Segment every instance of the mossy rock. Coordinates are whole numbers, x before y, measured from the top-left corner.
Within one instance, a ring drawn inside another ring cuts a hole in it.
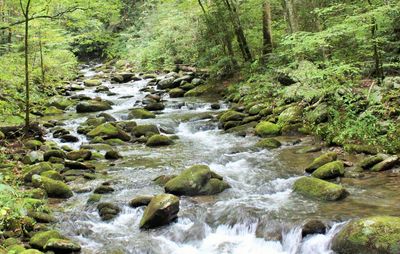
[[[324,103],[319,105],[316,108],[309,112],[307,112],[305,117],[307,121],[308,122],[312,124],[318,124],[323,123],[328,121],[329,117],[328,105]]]
[[[344,144],[344,149],[346,152],[353,153],[363,153],[368,154],[375,155],[379,152],[379,148],[377,146],[369,145],[350,144],[346,144],[345,146]]]
[[[130,110],[128,117],[128,120],[135,119],[147,119],[156,118],[156,115],[154,113],[142,108],[137,108]]]
[[[47,162],[43,162],[30,166],[26,167],[24,170],[25,173],[23,178],[25,182],[31,182],[32,180],[32,176],[36,174],[39,175],[44,172],[51,170],[53,170],[53,166],[51,163]]]
[[[51,179],[56,180],[62,181],[63,179],[63,178],[60,174],[60,173],[54,170],[50,170],[48,171],[43,172],[39,175],[42,176],[47,177]]]
[[[281,142],[276,139],[272,138],[266,138],[257,142],[255,146],[259,148],[266,149],[275,149],[281,147]]]
[[[228,110],[221,115],[219,119],[220,122],[225,123],[231,121],[242,121],[246,115],[242,113],[236,111],[230,110]]]
[[[105,123],[98,126],[87,134],[90,138],[99,137],[106,139],[118,138],[124,141],[130,141],[131,138],[129,134],[128,134],[120,128],[115,125],[112,123]]]
[[[169,94],[171,98],[175,98],[184,97],[184,96],[186,92],[184,89],[178,88],[173,88],[175,89],[171,89],[169,92]]]
[[[46,231],[37,233],[30,238],[29,244],[33,247],[42,250],[50,239],[64,239],[64,238],[58,231],[54,230],[49,230],[51,231]]]
[[[150,136],[156,134],[160,134],[158,127],[155,125],[138,125],[132,129],[132,133],[137,137],[146,136]]]
[[[284,125],[297,123],[302,121],[303,108],[299,106],[291,106],[283,111],[279,116],[278,119],[278,124],[282,126]]]
[[[42,254],[44,253],[40,251],[35,249],[30,249],[26,250],[20,253],[21,254]]]
[[[378,155],[368,157],[363,159],[359,164],[360,167],[365,170],[369,169],[375,165],[381,162],[387,158],[388,157],[382,154],[378,154]]]
[[[389,170],[398,164],[399,164],[399,157],[396,155],[387,158],[381,162],[378,163],[371,168],[371,171],[375,172],[386,171],[384,170]]]
[[[253,106],[248,110],[248,111],[250,115],[256,115],[260,113],[265,107],[265,105],[261,104],[257,104]]]
[[[350,253],[355,254],[396,254],[400,253],[400,217],[382,216],[377,216],[373,217],[368,217],[351,221],[343,228],[340,231],[334,238],[332,244],[332,249],[339,254],[346,254]]]
[[[49,239],[44,247],[44,250],[49,251],[53,251],[57,253],[65,253],[78,252],[81,250],[81,246],[77,243],[67,239],[64,239],[53,238]]]
[[[22,244],[21,240],[16,238],[7,238],[9,239],[5,239],[2,243],[1,245],[6,248],[7,248],[13,245],[17,245]]]
[[[35,187],[42,188],[44,189],[49,197],[60,198],[69,198],[73,196],[73,194],[71,190],[68,185],[61,181],[54,180],[47,177],[36,175],[35,174],[32,178],[32,182]]]
[[[90,87],[100,86],[102,83],[102,81],[97,79],[88,79],[90,80],[85,80],[84,83],[85,86]]]
[[[297,154],[304,154],[317,152],[321,151],[322,147],[320,146],[306,146],[304,147],[303,147],[295,152]]]
[[[124,145],[127,143],[123,141],[122,140],[117,138],[112,138],[114,139],[108,139],[103,141],[103,143],[113,146],[117,146]]]
[[[223,180],[215,178],[211,178],[201,189],[199,193],[199,195],[215,195],[220,193],[227,189],[231,188],[231,186]]]
[[[7,252],[7,253],[12,254],[19,254],[24,251],[26,250],[24,246],[25,245],[19,244],[14,244],[16,245],[12,245],[6,248]]]
[[[52,223],[57,221],[55,217],[50,214],[42,212],[30,212],[27,214],[37,222],[40,223]]]
[[[74,103],[74,101],[70,99],[66,98],[62,96],[55,96],[50,99],[47,105],[48,106],[52,106],[58,108],[56,109],[64,110],[73,105]]]
[[[262,121],[264,122],[260,122],[255,128],[255,134],[261,137],[275,136],[279,135],[281,130],[279,126],[278,125],[267,121]]]
[[[103,111],[108,110],[112,108],[110,103],[106,101],[92,100],[88,101],[80,102],[76,107],[77,114],[78,113],[86,113]]]
[[[129,202],[129,206],[133,208],[144,206],[146,206],[150,203],[154,196],[139,196],[134,198]]]
[[[169,137],[162,135],[157,134],[152,136],[147,140],[146,145],[147,146],[152,147],[167,146],[171,145],[174,143]]]
[[[40,148],[43,144],[41,141],[37,140],[29,140],[24,143],[24,144],[26,148],[33,150],[39,150]],[[1,133],[0,135],[1,136]],[[0,138],[1,140],[1,137]]]
[[[332,179],[338,177],[344,176],[345,172],[344,167],[344,163],[341,161],[335,161],[326,164],[320,167],[312,173],[312,176],[321,179]]]
[[[103,117],[90,117],[81,125],[85,126],[89,126],[96,127],[102,124],[107,122],[105,118]]]
[[[84,149],[79,149],[81,150],[72,151],[67,153],[66,156],[67,159],[75,161],[80,160],[90,160],[92,156],[92,152],[90,150]]]
[[[313,162],[306,167],[305,171],[308,173],[312,173],[317,169],[322,166],[337,159],[337,153],[335,152],[329,152],[320,156],[313,160]]]
[[[154,183],[160,186],[164,187],[166,183],[177,176],[178,175],[163,175],[159,176],[154,179],[153,180]]]
[[[214,88],[210,85],[204,84],[206,85],[200,85],[190,90],[184,94],[184,97],[198,97],[204,95],[208,93],[211,93],[213,89]]]
[[[6,138],[4,133],[0,131],[0,140],[4,140]]]
[[[62,150],[54,149],[52,150],[46,151],[44,154],[44,160],[47,161],[51,158],[53,157],[55,158],[59,158],[63,159],[66,158],[66,153]]]
[[[341,186],[327,181],[312,177],[302,177],[294,182],[294,191],[303,195],[320,200],[327,201],[335,201],[343,199],[348,196],[348,192]]]
[[[161,226],[165,225],[177,219],[178,214],[179,210],[179,198],[173,195],[169,194],[161,194],[152,198],[151,201],[145,210],[142,218],[140,222],[140,228],[145,229],[155,228]]]
[[[47,116],[51,116],[63,114],[64,112],[64,111],[53,106],[51,106],[47,108],[43,111],[43,115]]]
[[[241,121],[230,121],[225,123],[224,122],[223,128],[224,130],[228,130],[239,126],[243,125],[243,122]]]

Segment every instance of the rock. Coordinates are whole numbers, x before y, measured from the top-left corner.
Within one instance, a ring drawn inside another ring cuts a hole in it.
[[[91,79],[89,80],[85,80],[84,83],[85,86],[90,87],[100,86],[102,83],[102,81],[100,80],[95,79]]]
[[[121,128],[125,131],[128,132],[132,132],[133,128],[137,126],[137,123],[133,121],[121,121],[123,122],[119,122],[118,121],[117,126]]]
[[[132,132],[135,137],[148,136],[156,134],[160,134],[158,127],[155,125],[138,125],[132,129]]]
[[[167,182],[172,179],[176,177],[178,175],[162,175],[160,176],[159,176],[154,179],[153,180],[154,183],[163,187],[164,187]]]
[[[101,203],[97,205],[97,208],[100,216],[102,220],[106,221],[114,219],[121,211],[121,210],[117,205],[110,203]]]
[[[280,127],[277,125],[273,123],[265,121],[262,122],[261,122],[255,127],[255,131],[258,136],[262,137],[275,136],[280,134]]]
[[[49,251],[53,251],[56,253],[67,253],[78,252],[81,250],[81,246],[77,243],[70,240],[64,239],[60,239],[52,238],[50,239],[49,239],[44,247],[44,250]]]
[[[96,194],[106,194],[111,193],[115,191],[113,187],[106,185],[103,184],[99,186],[94,190],[95,195]]]
[[[218,103],[215,103],[211,104],[211,109],[215,110],[219,110],[221,107],[222,106]]]
[[[4,133],[0,131],[0,140],[4,140],[6,138]]]
[[[10,238],[3,240],[3,241],[1,245],[6,248],[7,248],[14,245],[18,245],[22,244],[21,240],[16,238]]]
[[[128,117],[128,120],[135,119],[147,119],[156,118],[156,115],[152,112],[149,111],[145,109],[140,108],[137,108],[130,110]]]
[[[88,136],[93,138],[96,137],[100,137],[104,139],[107,139],[118,138],[124,141],[130,141],[131,137],[124,131],[123,130],[112,123],[105,123],[98,126],[87,134]]]
[[[107,151],[105,155],[105,159],[110,160],[117,160],[123,157],[116,151],[114,150],[111,151]]]
[[[65,142],[63,143],[69,142],[74,143],[79,142],[79,138],[75,136],[70,134],[66,134],[66,135],[61,136],[61,142]]]
[[[333,161],[335,162],[331,162],[324,165],[315,170],[312,174],[312,176],[321,179],[335,179],[333,178],[344,176],[345,171],[344,170],[344,163],[341,161]]]
[[[176,87],[176,85],[174,85],[174,82],[175,78],[173,77],[170,77],[163,79],[159,81],[157,85],[157,89],[163,90],[167,89],[171,89]]]
[[[151,103],[145,106],[144,109],[145,109],[149,111],[158,111],[163,110],[165,109],[165,105],[163,103],[159,102],[153,102],[155,103]]]
[[[302,121],[303,108],[299,106],[291,106],[283,111],[279,116],[278,119],[278,124],[282,126],[284,125],[297,123]]]
[[[35,174],[32,178],[32,182],[35,187],[44,189],[49,197],[58,198],[69,198],[73,196],[73,194],[70,188],[64,182],[56,180],[51,179],[47,177],[36,175]]]
[[[49,150],[44,153],[44,160],[47,161],[52,157],[64,159],[66,156],[65,152],[61,150]]]
[[[327,122],[329,118],[328,105],[324,103],[323,103],[319,105],[314,109],[306,114],[306,118],[307,122],[311,123],[316,125],[322,123]]]
[[[316,234],[325,234],[326,232],[326,227],[324,223],[318,220],[310,220],[303,225],[302,232],[302,236],[303,238],[307,236],[307,235]]]
[[[180,88],[173,88],[175,89],[171,89],[169,92],[169,94],[171,98],[175,98],[184,97],[184,95],[186,92],[186,91]]]
[[[255,116],[253,115],[258,115],[261,111],[262,110],[263,110],[265,106],[262,104],[259,104],[252,106],[248,111],[250,115]]]
[[[165,185],[165,192],[170,193],[177,195],[195,196],[198,195],[211,195],[218,194],[231,186],[224,182],[220,176],[211,171],[209,167],[204,165],[195,165],[183,171],[181,174],[167,182]]]
[[[266,138],[257,142],[255,146],[259,148],[267,149],[266,148],[272,149],[279,148],[281,146],[281,142],[273,138]]]
[[[153,135],[147,140],[146,145],[150,147],[154,147],[165,146],[172,145],[174,142],[168,137],[163,135],[155,134],[157,135]]]
[[[388,157],[382,154],[379,154],[375,156],[371,156],[364,159],[360,162],[359,166],[364,170],[369,169],[375,165],[381,162]]]
[[[236,111],[230,110],[229,110],[224,113],[223,113],[219,119],[220,122],[225,123],[231,121],[242,121],[246,115],[242,113]]]
[[[297,154],[301,154],[312,153],[321,151],[322,147],[320,146],[306,146],[300,149],[295,152]]]
[[[109,102],[105,101],[94,100],[90,100],[88,101],[80,102],[76,107],[77,114],[78,113],[86,113],[103,111],[107,110],[112,109],[111,105]]]
[[[203,80],[199,78],[195,78],[190,82],[194,85],[197,86],[203,84],[204,84],[204,80]]]
[[[104,86],[101,85],[101,86],[96,87],[95,92],[98,93],[105,92],[109,92],[110,91],[108,87]]]
[[[115,122],[118,120],[110,114],[104,112],[99,114],[98,113],[97,118],[104,118],[106,122]]]
[[[87,204],[96,203],[100,201],[102,197],[102,195],[100,194],[92,194],[89,198],[88,197]]]
[[[50,99],[47,105],[48,106],[52,106],[58,109],[63,110],[67,109],[69,107],[75,103],[70,99],[66,98],[62,96],[55,96]]]
[[[314,159],[312,163],[306,167],[305,171],[308,173],[312,173],[318,168],[328,163],[336,160],[337,158],[337,153],[335,152],[329,152],[322,155],[315,159]]]
[[[55,230],[50,230],[52,231],[46,231],[37,233],[30,238],[29,244],[33,247],[39,249],[44,249],[45,246],[47,242],[51,239],[62,239],[64,238],[59,232]]]
[[[344,144],[344,149],[346,152],[353,153],[363,153],[367,154],[376,155],[378,152],[378,148],[377,146],[369,145],[348,144],[347,144],[345,146]]]
[[[26,250],[24,246],[25,245],[20,244],[16,244],[11,246],[10,246],[6,248],[8,254],[9,253],[14,254],[18,254]],[[1,254],[1,250],[0,248],[0,252]]]
[[[41,141],[37,140],[29,140],[24,143],[24,144],[26,148],[33,150],[39,150],[40,148],[43,144]],[[1,141],[1,137],[0,139]]]
[[[325,181],[317,178],[311,177],[302,177],[294,183],[294,191],[306,196],[317,199],[327,201],[335,201],[343,199],[348,196],[348,193],[342,186]]]
[[[192,89],[185,93],[184,97],[196,97],[204,95],[207,93],[211,92],[213,87],[210,85],[209,85],[203,84],[205,85],[200,85]]]
[[[64,113],[64,111],[57,108],[53,106],[47,108],[43,111],[43,115],[46,116],[51,116],[58,115]]]
[[[25,171],[26,172],[24,175],[24,181],[27,182],[31,182],[32,180],[32,176],[36,174],[39,175],[42,173],[53,169],[52,164],[51,164],[48,162],[43,162],[27,167]]]
[[[55,217],[49,214],[41,212],[29,212],[28,215],[33,218],[36,222],[41,223],[53,223],[57,221]]]
[[[40,162],[44,161],[44,153],[40,151],[32,151],[23,157],[22,161],[24,164],[31,165]]]
[[[399,158],[397,155],[393,155],[395,156],[392,156],[375,165],[371,168],[371,171],[376,172],[378,172],[388,170],[392,168],[397,164],[399,163]]]
[[[133,208],[144,206],[146,206],[150,203],[154,196],[139,196],[134,198],[129,202],[129,206]]]
[[[396,254],[400,253],[400,217],[380,216],[376,216],[374,217],[369,217],[350,221],[334,238],[332,242],[332,249],[339,254],[346,254],[350,253],[355,254]]]
[[[32,249],[27,249],[29,250],[25,250],[19,253],[20,254],[42,254],[44,253],[38,250]]]
[[[89,150],[85,149],[81,149],[79,150],[78,150],[70,152],[67,153],[66,156],[67,159],[75,161],[80,160],[90,160],[92,156],[92,152]]]
[[[63,179],[63,178],[60,174],[60,173],[54,170],[49,170],[51,171],[46,171],[41,173],[40,176],[48,177],[49,178],[55,180],[62,181]]]
[[[152,198],[151,202],[149,204],[146,208],[144,212],[143,216],[140,222],[140,228],[145,229],[155,228],[161,226],[165,225],[177,219],[178,214],[179,210],[179,198],[173,195],[169,194],[161,194]]]
[[[72,161],[66,160],[64,163],[65,167],[71,169],[77,169],[93,171],[94,171],[96,167],[89,163],[85,163],[76,161]]]

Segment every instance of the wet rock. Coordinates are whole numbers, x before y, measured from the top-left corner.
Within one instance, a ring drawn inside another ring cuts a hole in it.
[[[144,206],[146,206],[150,203],[154,196],[139,196],[134,198],[129,202],[129,206],[133,208]]]
[[[174,82],[175,78],[173,77],[167,77],[169,78],[165,78],[159,81],[157,85],[157,89],[163,90],[167,89],[171,89],[177,87],[174,84]]]
[[[267,149],[265,148],[273,149],[278,148],[282,145],[281,142],[273,138],[266,138],[257,142],[255,146],[259,148],[260,148]]]
[[[44,153],[44,160],[47,161],[52,157],[64,159],[66,156],[65,152],[61,150],[49,150]]]
[[[312,153],[321,151],[322,147],[320,146],[306,146],[300,149],[295,152],[297,154],[301,154]]]
[[[42,162],[28,167],[24,170],[25,172],[24,177],[24,181],[27,182],[31,182],[32,178],[32,176],[36,174],[39,175],[42,173],[53,169],[52,164],[51,164],[48,162]]]
[[[64,135],[67,135],[71,133],[67,130],[61,127],[57,127],[53,129],[53,137],[56,138],[60,138]]]
[[[210,85],[200,85],[192,89],[185,93],[184,97],[198,97],[206,94],[211,92],[213,87]]]
[[[165,105],[164,104],[160,102],[155,102],[157,103],[151,103],[145,106],[144,109],[145,109],[149,111],[158,111],[163,110],[165,109]]]
[[[321,179],[335,179],[333,178],[344,176],[345,171],[344,168],[344,163],[341,161],[333,161],[335,162],[331,162],[324,165],[315,170],[312,174],[312,176]]]
[[[195,196],[198,195],[214,195],[219,193],[231,187],[227,183],[222,180],[222,177],[211,171],[209,167],[204,165],[195,165],[183,171],[181,174],[167,182],[165,185],[165,192],[170,193],[177,195]]]
[[[26,155],[23,157],[22,161],[24,164],[31,165],[40,162],[44,161],[44,153],[40,151],[33,151],[31,152],[30,152]]]
[[[156,118],[156,115],[154,113],[142,108],[137,108],[130,110],[130,111],[128,115],[128,120],[135,119],[147,119]]]
[[[125,131],[130,133],[131,131],[132,133],[133,128],[137,126],[137,123],[133,121],[121,121],[123,122],[118,122],[117,125],[118,126],[124,130]]]
[[[117,120],[116,118],[111,115],[107,113],[103,113],[105,112],[99,114],[98,113],[97,118],[101,117],[99,118],[104,118],[106,122],[116,122]],[[100,122],[99,126],[101,124]]]
[[[26,148],[33,150],[39,150],[40,148],[43,144],[41,141],[37,140],[29,140],[24,143],[24,144]],[[1,137],[0,139],[1,141]]]
[[[224,113],[223,113],[219,119],[220,122],[225,123],[231,121],[242,121],[243,119],[246,115],[242,113],[236,111],[230,110],[229,110]]]
[[[76,161],[72,161],[66,160],[64,163],[65,167],[71,169],[78,169],[92,171],[92,173],[95,169],[95,166],[89,163],[85,163]]]
[[[348,196],[348,192],[342,186],[335,184],[331,183],[327,181],[312,177],[302,177],[294,183],[294,191],[306,196],[317,199],[327,201],[335,201],[343,199]]]
[[[337,158],[337,153],[335,152],[329,152],[322,155],[315,159],[314,159],[312,163],[306,167],[305,171],[308,173],[312,173],[318,168],[328,163],[336,160]]]
[[[325,234],[326,232],[326,225],[322,222],[319,220],[309,220],[303,225],[302,232],[302,236],[303,238],[309,235],[316,234]]]
[[[73,196],[73,194],[70,188],[64,182],[56,180],[51,179],[47,177],[36,175],[35,174],[32,178],[32,182],[35,187],[44,189],[49,197],[58,198],[69,198]]]
[[[172,179],[176,177],[178,175],[162,175],[160,176],[159,176],[154,179],[153,180],[154,183],[160,186],[164,187],[167,182]]]
[[[29,212],[28,215],[29,216],[33,218],[36,222],[41,223],[53,223],[57,221],[55,217],[47,213],[39,212]]]
[[[54,170],[51,170],[43,172],[39,175],[42,176],[47,177],[54,180],[62,181],[63,179],[63,178],[60,174],[60,173]]]
[[[67,153],[66,156],[67,159],[75,161],[80,160],[90,160],[92,156],[92,152],[89,150],[85,149],[81,149],[79,150],[78,150],[70,152]]]
[[[43,111],[43,115],[46,116],[51,116],[58,115],[64,113],[64,111],[57,108],[53,106],[47,108]]]
[[[85,86],[90,87],[100,86],[102,83],[102,81],[97,79],[88,79],[90,80],[85,80],[84,83]]]
[[[110,203],[99,203],[97,207],[99,214],[102,220],[106,221],[111,220],[118,216],[118,215],[121,211],[121,210],[117,205]]]
[[[371,168],[371,171],[375,172],[386,171],[384,170],[389,170],[399,163],[399,157],[395,155],[393,156],[392,156],[375,165]]]
[[[105,185],[103,184],[99,186],[94,190],[95,195],[96,194],[107,194],[111,193],[115,191],[114,188],[108,185]]]
[[[169,92],[170,97],[173,98],[177,98],[184,97],[184,95],[186,92],[186,91],[180,88],[173,88],[175,89],[171,89]]]
[[[280,127],[277,125],[273,123],[265,121],[262,122],[261,122],[255,127],[255,131],[257,135],[261,137],[276,136],[280,134]]]
[[[160,102],[161,100],[161,96],[157,94],[149,94],[145,96],[146,99],[150,99],[152,101],[156,102]]]
[[[61,136],[61,142],[70,142],[74,143],[79,142],[79,138],[75,136],[70,134],[66,134],[66,135]]]
[[[124,141],[130,141],[131,137],[124,131],[123,130],[112,123],[105,123],[98,126],[87,134],[88,136],[93,138],[96,137],[100,137],[104,139],[107,139],[118,138]]]
[[[136,137],[146,136],[150,136],[156,134],[160,134],[158,127],[155,125],[139,125],[135,127],[132,130],[133,135]]]
[[[378,153],[378,148],[377,146],[367,145],[349,144],[345,144],[347,145],[344,145],[344,149],[346,152],[353,153],[362,153],[374,155]]]
[[[44,247],[44,250],[49,251],[53,251],[56,253],[67,253],[78,252],[81,250],[81,246],[77,243],[67,239],[58,239],[53,238],[49,239]]]
[[[144,212],[143,216],[140,222],[140,229],[147,229],[159,227],[168,224],[173,221],[177,219],[178,214],[179,210],[179,198],[173,195],[169,194],[161,194],[152,198],[151,202],[149,204],[146,208]]]
[[[155,134],[157,135],[153,135],[147,140],[146,145],[150,147],[156,147],[172,145],[174,142],[168,137],[163,135]]]
[[[380,216],[375,217],[371,217],[360,219],[352,220],[343,228],[340,231],[334,238],[332,242],[332,249],[339,254],[346,254],[350,253],[355,254],[376,254],[380,253],[385,254],[398,254],[400,251],[400,217]]]
[[[89,100],[89,101],[80,102],[76,107],[77,114],[78,113],[86,113],[103,111],[108,110],[112,108],[110,103],[106,101],[93,100]]]
[[[96,87],[95,91],[96,93],[107,92],[109,91],[109,88],[105,86],[100,86]]]
[[[218,103],[215,103],[211,104],[211,109],[215,110],[219,110],[221,107],[222,106]]]
[[[45,246],[50,239],[62,239],[64,238],[58,231],[54,230],[49,230],[51,231],[46,231],[37,233],[30,238],[29,244],[33,247],[39,249],[44,249]]]
[[[100,194],[93,194],[88,198],[87,203],[87,204],[96,203],[100,202],[100,201],[102,197],[102,195]]]
[[[123,157],[118,153],[118,151],[113,150],[111,151],[107,151],[105,155],[105,159],[110,160],[117,160]]]

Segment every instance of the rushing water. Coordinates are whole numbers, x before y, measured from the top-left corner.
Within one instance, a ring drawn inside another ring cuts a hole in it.
[[[346,214],[340,216],[340,210],[351,207],[358,208],[352,199],[334,204],[319,203],[308,200],[292,192],[292,184],[303,172],[304,165],[311,160],[310,155],[296,155],[293,150],[313,140],[303,136],[299,145],[293,145],[295,138],[286,138],[282,148],[273,151],[253,149],[256,137],[240,137],[220,131],[215,120],[198,116],[209,114],[214,116],[219,112],[211,110],[212,99],[171,99],[165,96],[167,108],[154,119],[136,121],[140,123],[155,123],[161,127],[173,130],[179,138],[173,146],[158,148],[148,148],[141,144],[128,144],[116,147],[125,158],[113,164],[104,161],[100,163],[108,172],[107,176],[93,181],[72,183],[74,188],[93,188],[106,180],[111,180],[116,191],[112,194],[104,195],[101,201],[113,201],[123,208],[118,217],[110,222],[102,222],[94,205],[88,205],[87,200],[91,193],[77,194],[66,202],[60,204],[60,221],[57,225],[61,230],[81,243],[84,253],[179,253],[185,254],[222,253],[266,253],[270,254],[279,253],[291,254],[304,253],[333,253],[330,249],[330,241],[346,220],[354,215]],[[178,220],[170,225],[147,231],[139,231],[139,224],[144,208],[131,208],[126,205],[134,196],[162,193],[163,189],[151,181],[159,175],[177,173],[194,164],[205,164],[224,178],[233,187],[218,195],[207,197],[182,197]],[[124,120],[129,110],[147,94],[139,91],[147,85],[147,80],[123,84],[112,84],[104,82],[116,95],[111,96],[94,92],[94,88],[88,88],[78,93],[110,100],[115,104],[112,110],[107,111],[119,120]],[[65,127],[80,138],[80,142],[68,145],[77,149],[83,143],[89,142],[85,136],[76,133],[76,128],[89,117],[97,114],[77,114],[72,111],[65,113]],[[307,219],[319,218],[329,225],[329,231],[324,235],[314,235],[301,239],[301,226]],[[86,68],[83,73],[87,79],[99,73]],[[351,191],[363,197],[370,196],[357,189]],[[362,213],[368,213],[369,209],[364,209]],[[221,110],[228,108],[224,104]],[[132,98],[122,97],[128,95]]]

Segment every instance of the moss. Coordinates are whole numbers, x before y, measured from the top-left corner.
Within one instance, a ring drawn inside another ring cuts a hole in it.
[[[140,228],[148,229],[149,228],[153,228],[167,224],[172,221],[176,219],[179,209],[179,198],[173,195],[169,194],[161,194],[154,197],[146,208],[144,212],[143,216],[140,222]]]
[[[59,252],[65,252],[69,253],[74,252],[78,252],[81,250],[81,246],[77,243],[67,239],[64,239],[53,238],[49,239],[44,247],[45,250]]]
[[[333,240],[332,248],[339,254],[351,253],[358,254],[375,254],[379,253],[386,254],[396,254],[400,253],[400,217],[380,216],[375,217],[370,217],[351,221],[337,234]]]
[[[15,238],[7,238],[9,239],[5,239],[2,243],[2,246],[6,248],[13,245],[17,245],[22,243],[19,239]]]
[[[184,94],[184,97],[196,97],[204,95],[208,93],[210,93],[214,90],[212,86],[213,85],[208,85],[204,84],[206,85],[202,85],[195,87],[196,88],[190,90]]]
[[[54,170],[49,170],[51,171],[46,171],[41,173],[40,175],[46,177],[47,177],[54,180],[59,180],[59,181],[63,180],[63,177],[58,172]]]
[[[137,137],[145,136],[149,135],[160,134],[160,133],[157,126],[155,125],[138,125],[132,129],[132,133]]]
[[[92,203],[96,203],[100,202],[100,201],[102,197],[102,195],[100,194],[93,194],[88,198],[87,202],[88,204]]]
[[[379,148],[379,147],[371,145],[367,145],[351,144],[346,144],[345,146],[344,144],[344,149],[346,152],[353,153],[361,153],[370,154],[374,155],[378,153],[380,149]]]
[[[329,117],[328,106],[327,104],[323,103],[319,105],[316,108],[309,112],[307,112],[305,117],[308,123],[309,122],[311,124],[319,124],[325,122],[327,122]]]
[[[159,135],[157,134],[152,136],[147,140],[146,145],[152,147],[166,146],[174,144],[173,143],[173,141],[168,137],[163,135]]]
[[[153,179],[153,182],[156,184],[164,187],[166,183],[177,176],[178,175],[163,175],[159,176],[157,178]]]
[[[63,239],[63,237],[59,232],[55,230],[50,230],[52,231],[39,232],[32,236],[29,242],[30,245],[35,248],[42,249],[43,249],[47,242],[51,239]]]
[[[184,96],[186,92],[186,91],[180,88],[173,88],[175,89],[171,89],[169,92],[169,94],[171,98],[175,98],[184,97]]]
[[[51,179],[47,177],[35,175],[32,178],[32,183],[33,183],[35,187],[39,187],[44,189],[49,197],[60,198],[68,198],[72,196],[73,196],[73,194],[69,187],[64,182]]]
[[[118,139],[115,138],[113,139],[108,139],[103,141],[103,143],[113,146],[125,145],[126,143],[120,139],[116,138]]]
[[[85,86],[91,87],[96,86],[100,86],[102,83],[102,81],[97,79],[88,79],[90,80],[85,80],[84,83]]]
[[[231,188],[231,186],[227,183],[222,180],[215,178],[211,178],[201,189],[199,193],[201,195],[214,195],[220,193],[229,188]]]
[[[57,109],[64,110],[74,104],[74,103],[75,102],[70,99],[66,98],[62,96],[55,96],[50,99],[48,104],[46,105],[49,106],[53,106],[57,108]]]
[[[368,169],[377,164],[381,162],[385,159],[385,156],[381,154],[379,154],[375,156],[371,156],[364,159],[360,162],[359,166],[363,169]]]
[[[219,119],[220,122],[225,123],[231,121],[242,121],[245,116],[245,114],[236,111],[230,110],[228,110],[221,115]]]
[[[139,196],[134,198],[129,202],[129,206],[134,208],[143,206],[147,206],[151,201],[154,196]]]
[[[124,131],[113,124],[111,123],[105,123],[98,126],[87,134],[88,136],[93,138],[96,137],[101,137],[106,139],[117,138],[118,138],[125,141],[130,141],[131,137]]]
[[[265,107],[263,104],[257,104],[253,106],[248,110],[248,111],[250,115],[256,115],[260,113]]]
[[[103,111],[108,110],[112,108],[109,102],[105,101],[92,100],[88,101],[80,102],[76,107],[77,114],[78,113],[86,113]]]
[[[321,179],[332,179],[337,177],[344,176],[345,171],[344,170],[344,165],[342,161],[335,161],[326,164],[320,167],[312,173],[312,176]]]
[[[37,174],[39,175],[44,172],[51,170],[53,170],[53,167],[51,163],[47,162],[43,162],[30,166],[29,166],[24,169],[25,174],[24,175],[24,181],[27,182],[31,182],[32,178],[33,175]]]
[[[47,161],[51,158],[53,157],[56,158],[60,158],[64,159],[66,157],[66,153],[64,151],[56,149],[53,150],[47,151],[46,151],[43,156],[44,156],[44,160]]]
[[[128,119],[147,119],[156,118],[156,115],[154,113],[142,108],[136,108],[129,111]]]
[[[16,245],[12,245],[6,248],[9,254],[19,254],[25,250],[25,249],[24,245],[18,244],[14,244]]]
[[[280,134],[280,127],[277,125],[273,123],[265,121],[261,122],[255,127],[256,134],[261,137],[275,136]]]
[[[64,111],[53,106],[51,106],[47,108],[43,111],[43,113],[45,116],[49,116],[58,115],[64,113]]]
[[[318,168],[328,163],[336,160],[337,158],[337,153],[335,152],[330,152],[326,153],[313,160],[314,161],[305,168],[306,172],[311,173],[315,171]]]
[[[329,201],[335,201],[343,199],[349,194],[342,186],[335,184],[319,179],[312,177],[302,177],[294,183],[294,191],[306,196],[320,200]]]
[[[283,125],[297,123],[301,121],[302,114],[303,110],[303,108],[299,106],[292,106],[286,109],[281,113],[280,114],[278,118],[278,124],[282,126]]]
[[[44,253],[38,250],[32,249],[28,249],[30,250],[26,250],[20,253],[21,254],[42,254]]]
[[[41,141],[37,140],[29,140],[24,143],[25,147],[32,150],[36,150],[40,149],[40,147],[44,144]]]
[[[259,148],[268,148],[272,149],[279,148],[281,146],[281,142],[273,138],[266,138],[257,142],[255,146]]]

